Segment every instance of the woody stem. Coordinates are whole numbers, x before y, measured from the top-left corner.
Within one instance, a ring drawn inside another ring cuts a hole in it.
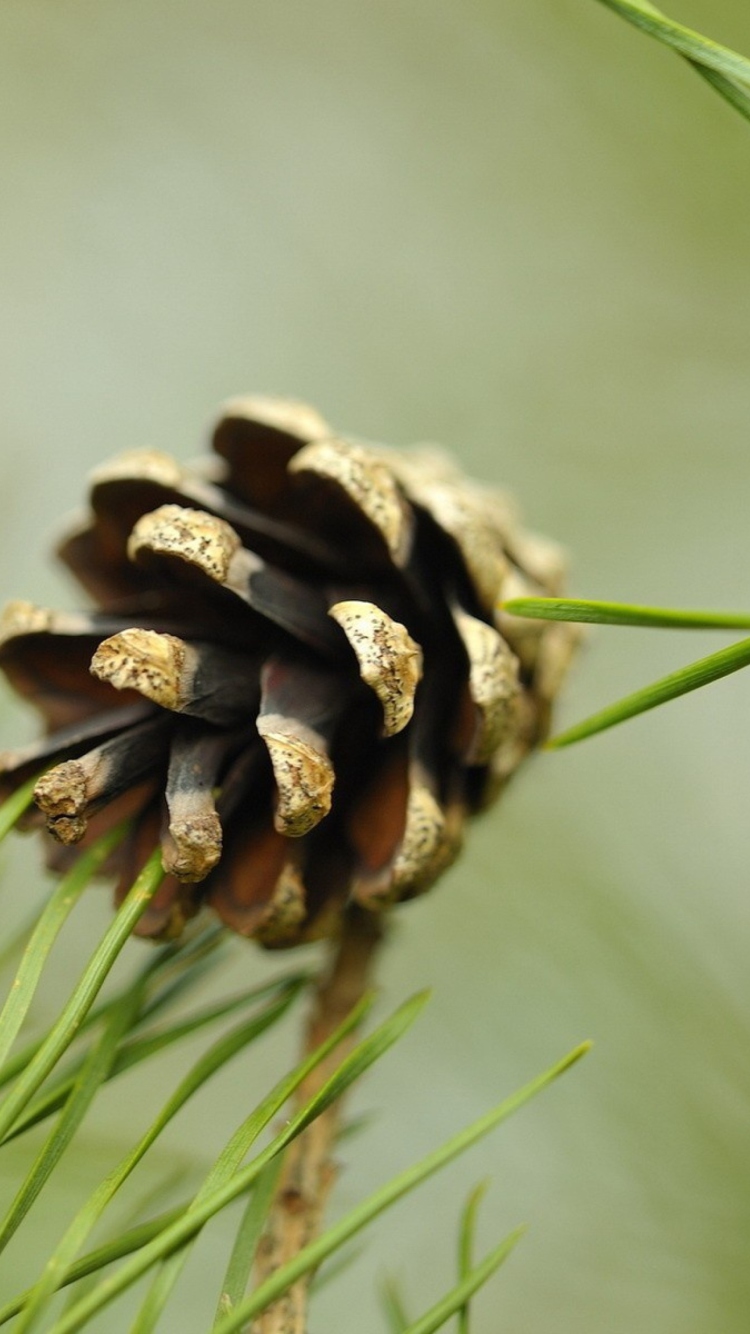
[[[331,1155],[340,1124],[341,1101],[328,1107],[289,1147],[256,1259],[255,1282],[259,1285],[311,1241],[319,1230],[326,1199],[337,1173]],[[357,909],[347,914],[330,966],[319,978],[305,1033],[304,1054],[309,1054],[331,1035],[359,1001],[369,985],[375,950],[383,932],[378,916]],[[301,1279],[259,1317],[252,1327],[253,1334],[306,1334],[309,1276]],[[356,1033],[351,1034],[304,1080],[295,1097],[300,1107],[319,1091],[356,1043]]]

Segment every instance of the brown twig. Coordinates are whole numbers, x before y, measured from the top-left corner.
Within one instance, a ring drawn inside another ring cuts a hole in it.
[[[341,1105],[338,1101],[321,1114],[289,1147],[269,1218],[256,1258],[255,1280],[258,1285],[311,1241],[318,1232],[326,1199],[337,1173],[330,1154],[339,1129]],[[304,1051],[309,1054],[336,1029],[367,990],[375,950],[382,933],[378,916],[356,909],[347,916],[329,971],[319,980],[306,1032]],[[298,1281],[252,1325],[253,1334],[306,1334],[309,1276]],[[354,1033],[323,1061],[299,1088],[296,1102],[301,1106],[319,1091],[357,1041]]]

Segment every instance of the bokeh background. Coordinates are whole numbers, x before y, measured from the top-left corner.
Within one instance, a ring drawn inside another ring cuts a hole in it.
[[[750,130],[685,64],[590,0],[382,0],[376,5],[340,0],[4,0],[0,9],[0,288],[2,594],[73,605],[76,597],[45,556],[62,514],[79,503],[87,470],[104,455],[145,443],[188,457],[199,449],[214,406],[227,395],[255,389],[309,398],[340,428],[393,443],[439,439],[472,471],[515,491],[531,523],[569,546],[576,594],[676,605],[746,608],[750,294]],[[341,1211],[586,1037],[596,1039],[594,1054],[536,1103],[371,1231],[363,1255],[317,1299],[311,1331],[384,1331],[376,1290],[386,1274],[398,1278],[414,1317],[449,1285],[459,1207],[470,1184],[491,1177],[479,1232],[483,1248],[525,1219],[531,1233],[474,1307],[476,1333],[740,1334],[750,1323],[748,759],[748,677],[742,674],[570,751],[537,758],[474,833],[463,859],[431,897],[403,911],[381,972],[384,1008],[426,983],[435,987],[430,1011],[358,1092],[357,1110],[378,1109],[369,1130],[347,1144],[334,1209]],[[0,1286],[30,1277],[76,1204],[154,1112],[188,1058],[183,1047],[153,1073],[112,1086],[43,1198]],[[293,1024],[225,1073],[213,1094],[185,1111],[155,1155],[153,1183],[179,1170],[196,1180],[250,1104],[293,1057]],[[727,637],[610,629],[593,634],[559,713],[565,723],[726,641]],[[195,1334],[209,1327],[232,1218],[208,1229],[164,1327]],[[49,1019],[109,914],[104,892],[92,891],[43,994],[36,1023]],[[674,17],[750,52],[747,0],[672,0]],[[44,890],[33,849],[19,841],[4,856],[3,919],[11,925]],[[280,967],[250,946],[237,945],[224,987]],[[4,745],[31,732],[5,691],[0,716]],[[6,1194],[31,1149],[0,1165]],[[126,1329],[126,1306],[95,1328]],[[144,958],[134,943],[126,968]]]

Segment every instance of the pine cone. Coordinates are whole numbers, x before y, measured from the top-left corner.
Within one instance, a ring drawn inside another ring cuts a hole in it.
[[[546,731],[550,706],[575,643],[569,626],[514,619],[496,611],[499,596],[560,592],[564,565],[558,548],[521,530],[507,498],[466,480],[444,456],[428,449],[406,454],[337,437],[315,410],[300,403],[245,397],[227,403],[213,434],[214,456],[187,467],[153,451],[131,452],[101,467],[92,478],[91,513],[63,543],[58,554],[97,604],[96,612],[58,613],[17,601],[7,608],[0,629],[0,665],[13,686],[42,712],[48,733],[40,743],[0,756],[0,790],[6,794],[44,768],[26,824],[46,825],[52,866],[63,870],[84,846],[127,815],[133,825],[111,862],[119,900],[160,839],[166,878],[138,928],[144,935],[173,936],[206,903],[235,931],[276,947],[335,932],[345,906],[353,902],[375,912],[427,889],[457,854],[466,815],[487,805]]]

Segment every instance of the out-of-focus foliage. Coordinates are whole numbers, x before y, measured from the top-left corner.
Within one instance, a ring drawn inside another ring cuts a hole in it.
[[[588,0],[345,3],[131,0],[8,0],[0,14],[0,136],[5,167],[0,224],[3,594],[59,602],[61,585],[39,557],[63,507],[77,503],[83,473],[105,454],[142,443],[195,454],[194,424],[223,396],[247,389],[293,393],[319,403],[329,417],[378,440],[441,439],[470,470],[513,489],[533,524],[564,539],[575,555],[573,590],[588,596],[666,605],[746,606],[750,152],[746,126],[686,66]],[[376,1300],[365,1311],[360,1291],[393,1266],[408,1311],[426,1311],[454,1268],[454,1221],[468,1173],[492,1176],[475,1250],[481,1256],[521,1217],[533,1227],[492,1289],[471,1301],[474,1334],[506,1326],[577,1334],[745,1331],[749,1306],[747,1134],[747,679],[741,674],[568,752],[540,758],[474,835],[469,851],[432,898],[405,911],[381,971],[387,997],[432,983],[436,999],[419,1027],[420,1058],[398,1048],[358,1095],[358,1106],[399,1104],[399,1135],[386,1115],[341,1149],[340,1214],[464,1124],[586,1032],[597,1039],[596,1054],[495,1139],[376,1225],[364,1254],[317,1297],[321,1325],[355,1308],[362,1334],[384,1329]],[[60,1195],[78,1205],[157,1111],[194,1056],[177,1047],[161,1058],[162,1088],[135,1070],[103,1092],[87,1122],[87,1150],[60,1163],[37,1225],[40,1250],[57,1243]],[[218,1077],[210,1113],[184,1108],[159,1151],[163,1176],[178,1167],[200,1180],[245,1108],[292,1062],[293,1024],[257,1043],[252,1088],[232,1068]],[[677,638],[615,629],[594,634],[557,723],[560,727],[685,661]],[[173,1298],[178,1321],[208,1328],[216,1305],[200,1266],[215,1270],[236,1222],[204,1234]],[[744,0],[680,0],[680,20],[737,50],[750,50],[750,16]],[[39,895],[36,849],[5,855],[3,903],[8,932]],[[106,895],[91,891],[91,938],[71,934],[42,996],[39,1024],[56,1013],[55,982],[82,963],[109,916]],[[269,960],[238,945],[221,989],[268,976]],[[10,1246],[0,1285],[15,1287],[37,1276],[22,1248]],[[5,740],[19,736],[5,703]],[[696,632],[695,656],[716,646]]]

